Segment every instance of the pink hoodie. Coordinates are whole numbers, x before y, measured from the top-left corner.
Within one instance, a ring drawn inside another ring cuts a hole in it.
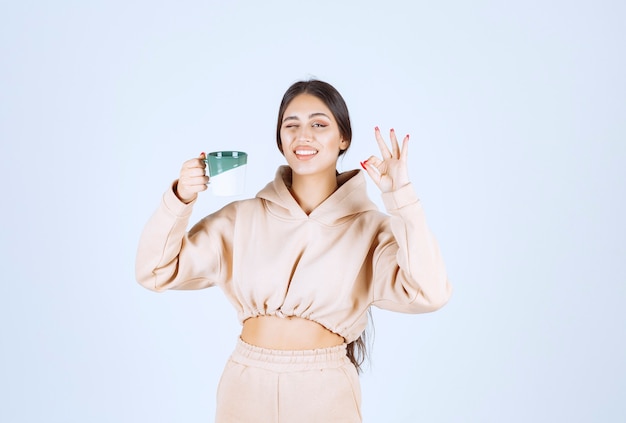
[[[180,202],[170,188],[164,195],[161,205],[146,225],[140,240],[136,262],[136,276],[139,283],[150,290],[193,289],[220,286],[237,311],[240,322],[259,315],[296,316],[312,320],[345,338],[348,343],[358,338],[367,325],[367,310],[372,305],[397,312],[420,313],[437,310],[449,300],[451,290],[437,243],[427,227],[422,207],[410,184],[394,192],[381,194],[389,216],[380,212],[367,196],[364,172],[355,170],[338,175],[339,189],[308,215],[299,206],[287,188],[291,180],[291,168],[282,165],[273,180],[252,199],[233,202],[201,220],[187,233],[188,221],[193,205]]]

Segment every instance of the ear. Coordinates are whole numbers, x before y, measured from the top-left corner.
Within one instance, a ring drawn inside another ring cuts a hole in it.
[[[347,141],[343,139],[341,139],[340,144],[339,146],[341,151],[342,151],[346,150],[349,146],[350,145],[350,141]]]

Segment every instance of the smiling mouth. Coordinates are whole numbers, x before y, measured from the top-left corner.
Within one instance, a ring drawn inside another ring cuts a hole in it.
[[[295,154],[301,156],[311,156],[316,154],[319,152],[316,150],[295,150]]]

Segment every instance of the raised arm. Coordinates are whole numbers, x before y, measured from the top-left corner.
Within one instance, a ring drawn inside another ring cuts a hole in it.
[[[452,290],[448,281],[446,269],[436,240],[428,228],[422,206],[408,177],[407,161],[409,136],[406,135],[400,148],[394,129],[390,130],[391,149],[388,148],[377,127],[375,135],[383,158],[372,156],[361,164],[382,192],[382,197],[386,210],[391,216],[388,227],[382,229],[373,265],[373,304],[379,307],[396,311],[414,313],[433,311],[443,306],[449,300]]]
[[[219,282],[223,277],[223,268],[222,257],[229,244],[227,235],[233,218],[224,209],[200,221],[187,233],[187,229],[194,202],[198,192],[205,190],[208,179],[205,174],[204,154],[199,157],[186,161],[181,168],[180,176],[164,194],[161,203],[144,228],[139,243],[136,259],[136,279],[142,286],[155,291],[162,291],[168,289],[197,289],[211,286]]]

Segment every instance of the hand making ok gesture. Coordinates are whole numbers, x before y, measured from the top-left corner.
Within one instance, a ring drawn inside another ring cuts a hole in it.
[[[394,129],[390,129],[391,152],[388,148],[382,136],[378,127],[375,127],[375,136],[381,152],[382,159],[372,156],[365,161],[361,163],[363,167],[382,192],[387,192],[394,191],[409,183],[408,169],[407,164],[409,134],[404,137],[401,148],[400,148]]]

